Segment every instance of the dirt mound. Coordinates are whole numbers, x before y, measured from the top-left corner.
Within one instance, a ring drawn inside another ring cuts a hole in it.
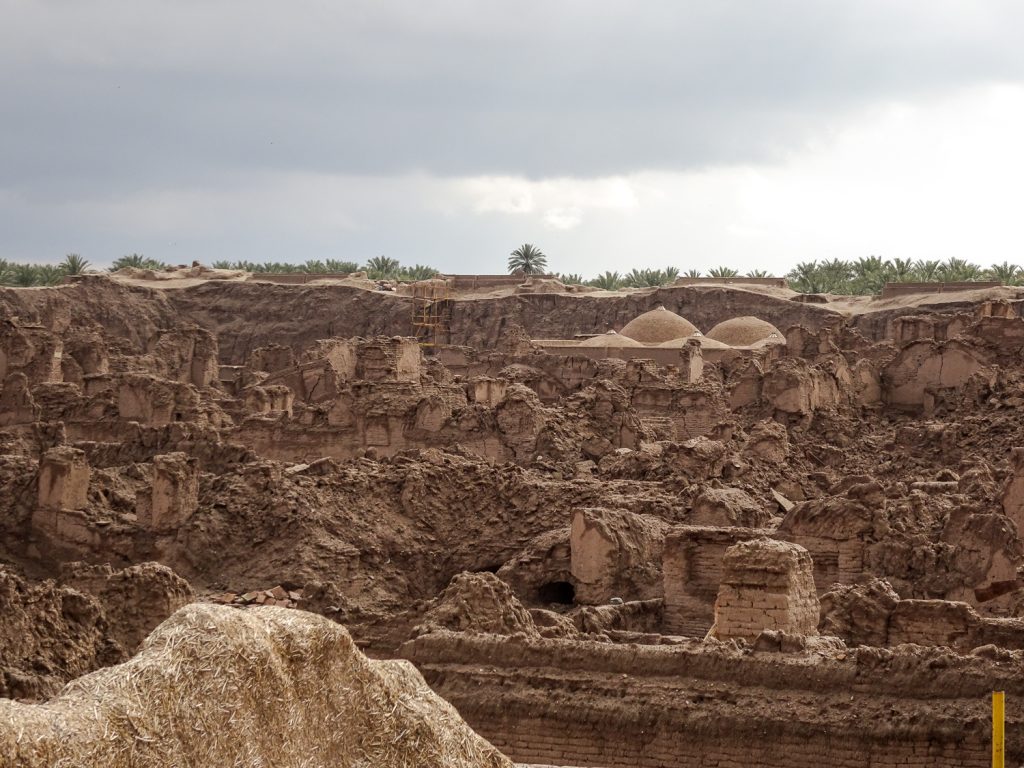
[[[153,629],[178,609],[195,599],[189,584],[169,568],[158,563],[150,562],[115,571],[110,565],[94,566],[76,562],[63,565],[59,581],[64,585],[92,595],[99,600],[107,617],[110,633],[128,653],[133,653]]]
[[[88,767],[215,765],[338,766],[396,768],[408,766],[512,766],[510,762],[468,728],[452,707],[432,693],[412,666],[404,661],[371,661],[358,651],[344,628],[313,614],[274,607],[246,611],[195,603],[178,611],[149,637],[138,656],[121,665],[93,673],[68,686],[59,697],[43,705],[26,705],[0,700],[0,763],[27,767],[61,765]]]
[[[780,341],[784,340],[783,334],[772,324],[753,316],[743,316],[730,319],[717,324],[707,333],[707,337],[731,346],[749,346],[770,338],[775,334]]]
[[[621,331],[621,335],[649,344],[657,344],[679,338],[688,337],[700,330],[689,321],[677,314],[668,310],[664,306],[660,306],[655,309],[639,315],[624,326]]]
[[[124,658],[123,650],[109,638],[106,616],[98,600],[90,595],[48,581],[32,586],[7,568],[0,568],[0,696],[34,699],[51,695],[69,680],[106,664],[116,663]]]
[[[100,667],[119,662],[135,650],[148,633],[176,610],[194,599],[190,586],[167,567],[154,563],[146,563],[117,571],[110,567],[73,563],[63,566],[59,583],[48,581],[32,585],[0,565],[0,695],[26,699],[39,699],[52,695],[70,680]]]
[[[850,645],[884,646],[887,642],[889,617],[900,598],[888,582],[880,579],[872,579],[866,583],[854,585],[837,584],[821,597],[821,618],[818,629],[824,634],[841,637]]]
[[[521,634],[530,637],[539,637],[538,631],[530,614],[514,594],[510,586],[491,573],[475,573],[466,572],[456,575],[426,614],[423,622],[416,630],[417,635],[440,629],[456,631],[505,635]]]

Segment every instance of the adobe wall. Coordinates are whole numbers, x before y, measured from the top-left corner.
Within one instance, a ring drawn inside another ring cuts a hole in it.
[[[814,332],[824,327],[837,327],[846,322],[841,314],[828,306],[807,304],[734,286],[684,286],[597,295],[585,293],[520,293],[481,300],[453,298],[449,301],[451,315],[447,343],[490,349],[498,348],[511,326],[520,326],[532,338],[572,338],[578,334],[604,333],[609,326],[620,328],[640,314],[661,304],[688,319],[704,332],[723,320],[744,315],[756,315],[783,331],[798,324]],[[318,338],[368,336],[379,334],[413,336],[413,298],[390,292],[370,291],[344,284],[281,285],[252,281],[236,282],[214,281],[160,295],[178,316],[205,327],[218,336],[222,364],[243,364],[249,351],[273,343],[289,346],[297,351]]]
[[[988,702],[992,664],[975,658],[934,665],[933,658],[892,651],[886,661],[872,649],[851,651],[836,657],[742,653],[698,643],[672,647],[518,640],[439,633],[420,637],[402,647],[401,655],[415,663],[431,686],[455,706],[472,727],[518,762],[560,765],[695,767],[700,766],[784,768],[820,766],[822,762],[854,768],[886,768],[900,766],[988,766]],[[1013,671],[1003,677],[1008,696],[1024,694],[1024,678]],[[1010,712],[1009,733],[1020,727],[1020,713]],[[1012,760],[1020,762],[1022,745],[1014,743]],[[857,692],[856,712],[851,710],[850,696]]]
[[[711,285],[753,285],[783,288],[788,288],[788,283],[785,278],[777,277],[754,278],[750,277],[728,277],[724,278],[706,277],[680,277],[675,280],[673,285],[678,286]]]
[[[663,366],[668,365],[682,366],[684,362],[682,350],[678,348],[638,347],[588,347],[555,339],[542,339],[537,342],[547,352],[554,355],[568,357],[572,356],[589,358],[593,360],[614,359],[628,360],[635,359],[650,359]]]
[[[884,299],[915,294],[932,294],[979,290],[999,287],[1003,284],[998,281],[964,281],[962,282],[903,282],[897,283],[889,282],[884,285],[880,297]]]
[[[926,414],[932,411],[938,394],[943,390],[961,388],[974,374],[981,374],[991,382],[995,380],[995,371],[986,367],[986,362],[979,357],[971,347],[958,341],[938,342],[923,340],[906,345],[882,371],[882,392],[884,401],[893,407],[910,410],[922,409]]]
[[[804,548],[792,543],[765,538],[759,538],[737,543],[727,550],[724,557],[722,579],[715,605],[715,624],[710,634],[720,639],[741,638],[752,642],[763,630],[777,630],[799,635],[816,635],[820,608],[815,588],[810,555]]]
[[[543,403],[553,402],[592,383],[598,373],[598,361],[582,355],[559,355],[537,352],[522,354],[497,352],[479,353],[470,347],[441,345],[435,348],[434,355],[452,374],[469,380],[479,377],[496,377],[509,366],[516,366],[522,375],[520,380],[532,388]]]
[[[495,298],[486,302],[452,300],[451,305],[451,343],[493,349],[511,324],[521,326],[532,339],[566,339],[581,334],[603,334],[609,327],[620,329],[637,316],[662,304],[668,309],[688,319],[704,333],[720,322],[737,316],[755,315],[783,330],[798,324],[814,331],[827,327],[837,327],[844,322],[843,317],[826,305],[809,305],[736,287],[722,285],[668,287],[647,291],[595,296],[587,294],[525,294]]]
[[[351,273],[272,273],[260,272],[251,274],[248,279],[254,282],[265,282],[288,285],[303,285],[316,280],[331,279],[344,279],[350,277]]]
[[[694,731],[646,733],[642,729],[646,723],[624,723],[620,725],[579,723],[548,715],[542,718],[498,711],[481,718],[466,718],[474,730],[511,758],[526,764],[600,766],[604,768],[742,768],[753,765],[759,768],[820,768],[825,754],[829,764],[852,768],[896,768],[944,766],[959,768],[987,768],[989,756],[988,744],[981,738],[959,745],[951,738],[940,740],[929,738],[890,741],[884,737],[845,737],[841,732],[812,735],[778,735],[770,739],[748,729],[737,727],[729,734],[702,735]]]
[[[467,275],[443,275],[451,290],[463,291],[513,287],[526,283],[530,278],[523,275],[511,275],[507,274],[497,275]],[[556,279],[556,275],[545,274],[530,276],[534,279]]]
[[[648,386],[637,386],[632,393],[631,404],[641,418],[648,420],[663,420],[669,424],[671,429],[670,438],[679,442],[706,435],[721,423],[728,420],[730,412],[724,401],[705,389],[684,389],[677,387],[652,385]]]
[[[575,601],[580,604],[605,604],[613,597],[629,600],[643,600],[661,597],[662,581],[660,566],[666,524],[660,519],[623,510],[595,508],[580,508],[572,512],[570,530],[570,570],[575,584]]]
[[[714,622],[714,606],[724,573],[724,556],[726,551],[738,542],[765,536],[767,532],[759,529],[734,527],[677,526],[667,534],[664,541],[662,561],[664,604],[664,632],[669,634],[703,638]]]
[[[886,601],[884,592],[875,585],[871,587],[860,585],[830,593],[823,601],[821,628],[823,632],[837,635],[850,645],[865,643],[892,647],[904,644],[932,647],[942,646],[955,649],[961,653],[969,653],[982,646],[995,645],[1004,649],[1024,650],[1024,618],[981,616],[969,603],[932,599],[915,599],[899,600],[883,581],[884,588],[889,589],[890,599]]]
[[[819,592],[826,591],[833,583],[854,583],[864,571],[864,564],[866,544],[862,538],[851,538],[845,539],[797,533],[788,533],[780,532],[780,536],[801,546],[808,550],[812,557],[814,579]]]

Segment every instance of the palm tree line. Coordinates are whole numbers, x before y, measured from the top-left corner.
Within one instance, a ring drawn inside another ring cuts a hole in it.
[[[850,295],[878,294],[886,282],[951,282],[998,281],[1005,285],[1024,285],[1024,267],[1005,261],[985,268],[964,259],[931,260],[883,259],[877,255],[853,260],[831,259],[799,263],[785,275],[791,288],[799,292]],[[405,266],[395,259],[378,255],[361,266],[358,262],[332,259],[311,260],[298,264],[284,262],[214,261],[213,268],[242,270],[257,273],[341,274],[365,271],[370,279],[409,281],[428,279],[439,274],[436,268],[419,264]],[[682,270],[669,266],[664,268],[634,268],[629,272],[608,271],[589,279],[575,273],[554,275],[564,283],[586,285],[605,290],[666,286],[681,277],[767,277],[765,270],[751,270],[742,274],[734,268],[721,266],[708,269],[706,275],[699,269]],[[78,254],[70,253],[58,264],[24,264],[0,259],[0,284],[21,287],[53,285],[60,283],[65,276],[83,274],[91,263]],[[547,271],[547,256],[535,245],[526,243],[512,251],[508,260],[508,272],[530,275],[543,274]],[[134,253],[117,258],[110,267],[111,272],[127,267],[158,270],[169,266],[161,261]]]
[[[89,266],[89,262],[78,254],[71,253],[66,255],[64,260],[58,264],[40,264],[16,263],[0,258],[0,285],[23,287],[42,286],[59,284],[66,276],[83,273]]]
[[[801,293],[828,293],[840,295],[877,295],[887,282],[960,282],[997,281],[1005,285],[1024,285],[1024,267],[1004,261],[986,268],[959,258],[951,258],[944,261],[898,259],[886,260],[876,255],[851,261],[835,259],[799,263],[785,275],[790,288]],[[555,274],[561,281],[568,284],[586,285],[605,290],[666,286],[682,276],[721,278],[739,277],[762,278],[770,276],[765,270],[752,270],[742,273],[736,269],[722,266],[709,269],[705,275],[700,269],[691,269],[681,272],[676,266],[659,269],[635,268],[626,274],[610,270],[588,280],[579,274]]]
[[[417,264],[409,266],[402,265],[398,260],[381,255],[371,258],[362,266],[358,262],[332,259],[318,260],[309,260],[300,264],[279,262],[215,261],[211,265],[217,269],[242,270],[255,273],[304,274],[349,274],[362,271],[366,272],[369,279],[378,280],[395,280],[406,282],[430,279],[441,273],[432,266]]]
[[[369,259],[363,266],[356,262],[330,259],[322,260],[309,260],[301,264],[280,262],[216,261],[212,263],[213,268],[240,270],[257,273],[349,274],[354,272],[365,271],[371,280],[395,280],[406,282],[429,279],[439,274],[438,269],[425,265],[403,266],[398,260],[380,256]],[[59,264],[14,263],[0,258],[0,285],[19,287],[58,285],[66,276],[83,274],[90,268],[90,262],[79,255],[71,253]],[[125,268],[162,270],[170,266],[164,262],[134,253],[117,258],[108,269],[113,272]]]

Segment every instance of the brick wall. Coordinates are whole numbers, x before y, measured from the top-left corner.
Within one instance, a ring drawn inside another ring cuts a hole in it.
[[[873,648],[847,652],[842,658],[781,656],[777,654],[744,655],[698,644],[672,647],[476,638],[451,635],[419,637],[401,651],[418,666],[430,686],[454,705],[471,726],[517,762],[564,765],[623,767],[814,768],[824,764],[846,768],[885,768],[907,766],[963,768],[989,765],[988,720],[989,693],[996,682],[1013,698],[1024,694],[1024,671],[1012,671],[977,658],[939,667],[927,656],[904,654],[887,662]],[[1018,712],[1008,712],[1008,765],[1019,765],[1024,754],[1017,734],[1024,725]]]
[[[975,282],[951,282],[947,283],[933,282],[924,282],[886,283],[883,288],[881,294],[882,299],[914,294],[943,293],[984,289],[1002,286],[1000,281],[977,281]]]
[[[733,527],[677,526],[666,537],[663,550],[664,629],[666,633],[694,637],[704,637],[714,621],[714,606],[723,574],[723,558],[727,549],[737,542],[761,536],[765,533],[756,529]]]
[[[764,538],[757,538],[737,543],[729,548],[724,555],[722,580],[716,601],[714,635],[721,639],[734,638],[755,639],[763,630],[779,630],[802,635],[817,635],[819,607],[812,571],[811,557],[805,548],[792,543]]]
[[[601,766],[605,768],[799,768],[820,768],[824,764],[837,768],[988,768],[990,758],[988,744],[983,738],[974,738],[958,744],[955,740],[922,738],[902,740],[844,738],[842,733],[825,732],[815,736],[795,735],[764,738],[755,733],[736,731],[730,736],[706,737],[699,732],[649,732],[634,730],[612,731],[582,726],[557,717],[517,718],[495,713],[493,717],[468,720],[474,729],[515,761],[560,766]]]

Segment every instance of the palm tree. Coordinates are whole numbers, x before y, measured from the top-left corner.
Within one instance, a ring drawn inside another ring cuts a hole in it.
[[[658,270],[646,268],[642,269],[634,268],[624,278],[624,285],[628,287],[639,288],[656,286],[660,285],[660,281],[661,277]]]
[[[684,273],[685,277],[690,278],[702,278],[702,271],[699,269],[691,268]]]
[[[787,280],[792,288],[798,292],[805,293],[823,293],[826,289],[825,276],[817,261],[798,263],[786,276]]]
[[[589,281],[588,285],[601,289],[611,291],[619,290],[623,283],[622,276],[616,271],[605,271],[604,273]]]
[[[901,259],[897,258],[889,262],[886,276],[888,281],[893,282],[910,282],[915,276],[915,271],[913,262],[909,259]]]
[[[633,268],[630,272],[623,277],[623,284],[627,287],[635,288],[636,287],[648,287],[650,278],[650,270],[644,269]]]
[[[721,267],[715,267],[709,270],[709,277],[716,278],[728,278],[737,277],[739,274],[738,270],[728,267],[719,266]]]
[[[325,260],[325,265],[329,272],[337,274],[354,272],[359,271],[359,266],[356,262],[348,261],[343,261],[331,259]]]
[[[11,281],[12,284],[20,287],[30,287],[38,284],[39,274],[39,270],[36,265],[28,264],[14,264],[12,268]]]
[[[887,279],[889,264],[879,256],[872,255],[868,257],[863,257],[851,263],[841,262],[848,265],[841,271],[846,276],[841,278],[836,274],[836,284],[832,289],[832,293],[851,293],[856,295],[873,294],[879,294]],[[849,282],[848,288],[844,289],[839,288],[839,282]]]
[[[65,275],[77,275],[81,274],[88,268],[90,263],[78,254],[72,253],[66,255],[64,262],[60,266]]]
[[[914,275],[920,282],[933,282],[938,279],[941,263],[937,260],[919,260],[914,263]]]
[[[406,281],[414,282],[424,280],[428,280],[433,278],[440,274],[438,270],[430,266],[426,265],[415,264],[413,267],[401,267],[398,273],[400,279]]]
[[[378,280],[391,278],[396,276],[400,268],[400,264],[398,260],[392,259],[382,255],[368,260],[365,268],[368,274],[369,278]]]
[[[520,271],[526,275],[543,274],[547,267],[547,257],[541,250],[532,244],[526,243],[511,252],[507,265],[509,273]]]
[[[669,267],[665,269],[653,269],[649,268],[639,269],[635,268],[623,278],[623,284],[628,287],[634,287],[638,288],[663,286],[672,283],[678,276],[678,269],[674,267]]]
[[[954,257],[950,257],[947,261],[942,264],[939,269],[939,277],[945,282],[966,282],[979,280],[983,275],[983,271],[979,266],[970,263],[965,260]]]
[[[62,266],[45,264],[33,266],[36,270],[36,284],[41,285],[56,285],[62,282],[65,276]]]
[[[5,259],[0,258],[0,284],[5,284],[9,283],[12,277],[12,265]]]
[[[119,258],[114,261],[111,267],[111,271],[115,271],[127,267],[142,269],[161,269],[166,266],[164,263],[152,258],[148,258],[141,254],[134,253]]]
[[[824,290],[832,293],[843,294],[850,294],[852,290],[852,281],[854,274],[853,266],[849,262],[839,259],[823,260],[820,266],[823,281],[825,285]]]
[[[765,278],[769,276],[765,270],[757,269],[752,269],[754,270],[749,270],[745,276],[749,278]]]
[[[998,280],[1004,285],[1014,285],[1018,284],[1021,274],[1021,267],[1017,265],[1005,261],[1001,264],[993,264],[987,271],[987,276],[994,280]]]
[[[322,274],[328,271],[326,266],[323,261],[317,260],[309,260],[301,266],[302,271],[312,274]]]
[[[558,274],[557,277],[564,285],[584,285],[584,280],[581,274],[575,273],[568,274]]]

